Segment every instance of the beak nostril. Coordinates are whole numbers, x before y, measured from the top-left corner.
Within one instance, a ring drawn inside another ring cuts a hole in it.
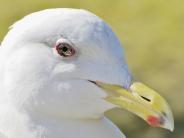
[[[98,84],[94,81],[88,80],[90,82],[96,85]]]
[[[141,96],[141,98],[149,102],[151,102],[151,99],[147,98],[148,97]]]

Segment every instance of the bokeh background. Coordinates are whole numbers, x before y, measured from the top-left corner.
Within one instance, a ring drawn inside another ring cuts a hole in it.
[[[143,121],[134,115],[126,111],[117,109],[107,113],[107,116],[117,124],[129,138],[184,138],[184,70],[184,0],[0,0],[0,41],[2,41],[4,36],[7,32],[10,25],[17,20],[30,13],[48,8],[63,7],[79,8],[88,9],[101,17],[111,26],[118,36],[124,47],[126,53],[126,57],[129,67],[133,74],[134,78],[143,82],[159,91],[167,100],[173,111],[175,119],[175,129],[173,133],[163,129],[153,128],[149,126]]]

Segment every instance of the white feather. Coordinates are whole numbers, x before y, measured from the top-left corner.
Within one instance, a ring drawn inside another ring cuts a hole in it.
[[[124,87],[129,87],[131,80],[131,76],[123,56],[123,51],[119,41],[109,26],[101,19],[95,15],[85,10],[69,9],[50,9],[28,15],[13,25],[3,41],[0,53],[0,132],[8,138],[123,138],[124,136],[116,126],[111,123],[108,119],[104,118],[104,112],[115,107],[102,99],[107,96],[105,92],[88,81],[89,80],[96,80],[108,83],[121,85]],[[59,56],[54,46],[58,41],[63,41],[63,39],[70,42],[76,50],[75,56],[68,58],[64,58]]]

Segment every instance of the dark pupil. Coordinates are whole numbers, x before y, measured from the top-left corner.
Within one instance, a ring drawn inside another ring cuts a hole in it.
[[[62,46],[62,51],[65,52],[69,51],[68,50],[68,49],[65,45],[63,48]]]

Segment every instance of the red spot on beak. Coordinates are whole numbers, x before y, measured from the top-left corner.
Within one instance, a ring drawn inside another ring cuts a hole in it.
[[[152,116],[148,116],[147,121],[151,126],[155,126],[156,127],[160,125],[160,122],[158,117]]]

